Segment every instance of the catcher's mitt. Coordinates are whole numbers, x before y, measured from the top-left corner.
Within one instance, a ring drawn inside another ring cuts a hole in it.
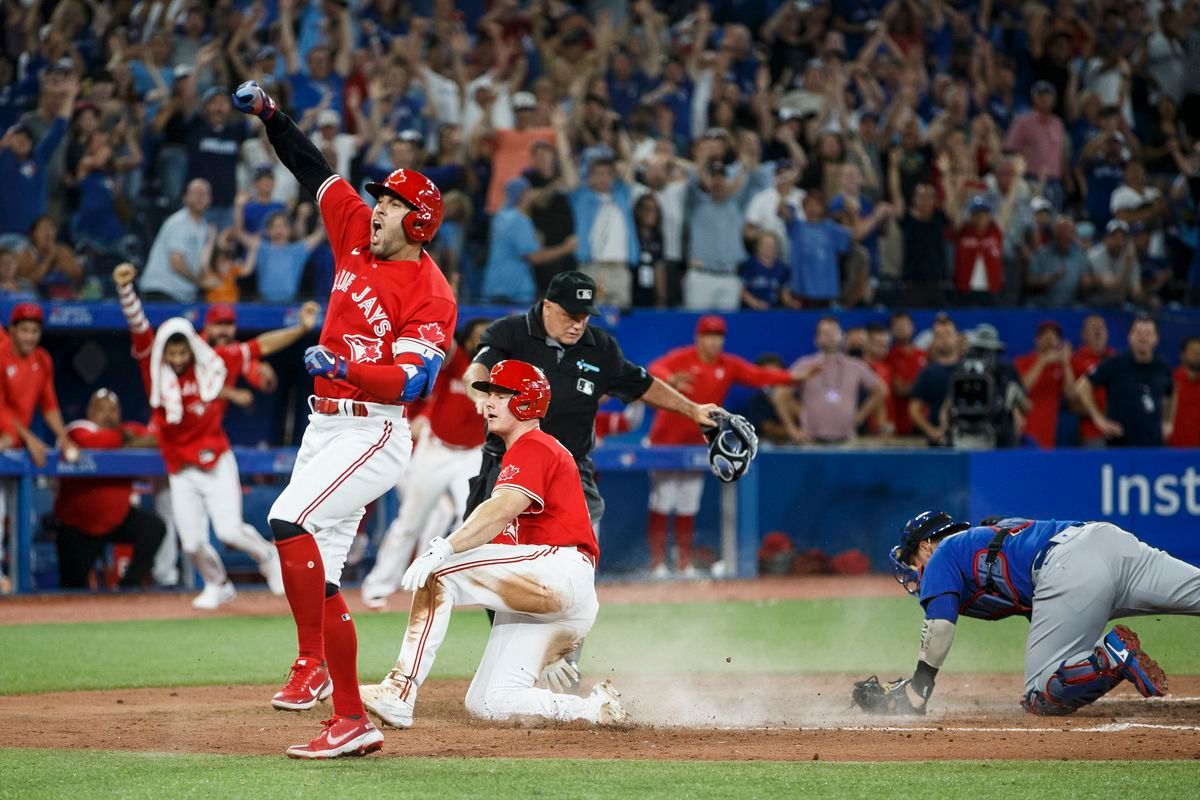
[[[914,708],[905,690],[911,679],[901,679],[882,685],[875,675],[866,679],[855,683],[852,693],[852,706],[858,706],[868,713],[884,715],[924,715],[925,707]]]
[[[723,482],[728,483],[735,481],[747,471],[758,450],[758,438],[753,426],[746,418],[739,415],[721,415],[717,420],[717,427],[705,428],[704,434],[709,443],[709,461],[711,470],[716,477]]]

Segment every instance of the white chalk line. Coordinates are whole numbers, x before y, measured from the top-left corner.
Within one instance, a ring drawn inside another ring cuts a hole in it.
[[[1059,727],[945,726],[853,726],[805,727],[800,730],[815,732],[889,732],[906,733],[921,732],[944,733],[1118,733],[1133,730],[1154,730],[1196,732],[1200,731],[1200,726],[1145,723],[1121,722],[1085,727]],[[738,727],[720,727],[714,729],[728,731],[743,731],[748,730],[777,731],[783,728],[759,727],[748,728]]]

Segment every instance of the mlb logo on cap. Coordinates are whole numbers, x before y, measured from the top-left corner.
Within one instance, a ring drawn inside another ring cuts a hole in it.
[[[576,299],[579,300],[590,301],[593,297],[593,291],[590,289],[582,288],[576,290]]]

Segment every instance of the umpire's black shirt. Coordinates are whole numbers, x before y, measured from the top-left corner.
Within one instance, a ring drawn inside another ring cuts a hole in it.
[[[540,425],[542,429],[560,441],[577,460],[586,458],[594,446],[595,419],[601,398],[608,393],[627,403],[642,396],[653,384],[653,377],[645,370],[625,358],[617,341],[606,331],[588,326],[577,344],[565,346],[548,336],[542,320],[542,306],[540,302],[525,314],[506,317],[492,323],[484,332],[474,362],[489,368],[506,358],[524,361],[543,369],[551,385],[551,399],[547,415]],[[503,452],[502,442],[495,451]],[[495,449],[496,443],[488,442]]]

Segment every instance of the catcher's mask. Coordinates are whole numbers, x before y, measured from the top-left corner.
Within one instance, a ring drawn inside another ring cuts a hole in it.
[[[725,483],[734,482],[747,472],[752,461],[757,454],[758,438],[752,424],[741,415],[723,415],[718,418],[716,426],[704,429],[704,434],[709,443],[709,457],[710,469],[719,480]]]
[[[967,522],[955,522],[947,513],[940,511],[925,511],[907,522],[901,531],[899,544],[891,549],[889,555],[895,579],[912,596],[919,597],[921,572],[907,562],[914,555],[921,541],[956,533],[970,528],[971,524]]]

